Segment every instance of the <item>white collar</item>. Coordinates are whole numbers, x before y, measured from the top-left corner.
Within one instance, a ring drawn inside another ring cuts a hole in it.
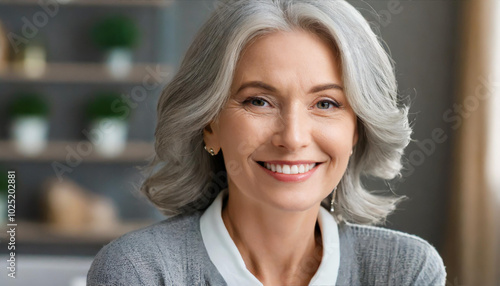
[[[221,214],[224,197],[228,194],[228,189],[221,191],[215,200],[203,214],[200,219],[200,227],[202,238],[210,258],[228,285],[239,285],[243,286],[248,285],[263,285],[247,268],[236,246],[230,236],[224,224]],[[321,206],[318,217],[319,226],[322,234],[323,250],[322,260],[317,271],[308,285],[334,285],[337,279],[340,260],[338,225],[331,214]]]

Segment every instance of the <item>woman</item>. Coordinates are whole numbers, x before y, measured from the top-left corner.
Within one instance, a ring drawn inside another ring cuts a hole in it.
[[[88,274],[88,285],[445,285],[445,270],[441,259],[433,247],[419,237],[367,225],[381,223],[402,198],[378,196],[365,191],[360,181],[361,174],[392,180],[401,170],[400,159],[411,135],[406,108],[399,108],[392,63],[364,18],[345,1],[286,0],[229,1],[217,9],[199,33],[187,53],[178,73],[164,90],[158,105],[158,123],[156,131],[156,159],[151,165],[156,171],[144,182],[143,191],[155,205],[171,218],[147,228],[127,234],[103,248],[97,256]]]

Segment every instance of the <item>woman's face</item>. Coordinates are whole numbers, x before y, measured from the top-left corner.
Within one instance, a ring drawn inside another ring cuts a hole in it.
[[[276,32],[259,38],[244,50],[237,65],[231,88],[231,95],[217,122],[213,122],[204,131],[207,147],[222,150],[228,175],[229,193],[238,192],[245,200],[284,210],[296,211],[305,210],[321,202],[336,186],[345,172],[352,149],[357,140],[356,116],[350,106],[344,93],[339,63],[330,45],[314,34],[302,31]]]

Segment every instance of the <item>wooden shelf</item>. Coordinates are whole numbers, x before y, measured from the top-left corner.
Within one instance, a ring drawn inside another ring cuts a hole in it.
[[[128,232],[145,227],[153,223],[152,221],[127,222],[122,223],[104,231],[100,230],[84,229],[77,231],[65,231],[41,222],[25,221],[18,221],[16,228],[16,242],[21,243],[52,244],[62,243],[69,244],[93,244],[106,243]],[[4,226],[0,227],[0,241],[6,241],[8,228],[4,222]]]
[[[22,71],[17,70],[12,67],[0,71],[0,82],[12,82],[25,83],[29,82],[52,83],[121,83],[142,84],[146,80],[148,85],[157,84],[162,87],[173,75],[173,68],[169,65],[153,63],[140,63],[134,64],[128,76],[118,79],[112,76],[105,65],[101,63],[47,63],[45,71],[41,76],[33,78],[29,76]]]
[[[135,141],[128,142],[126,147],[122,154],[116,157],[109,158],[101,155],[94,150],[87,156],[83,156],[86,154],[80,154],[76,151],[82,148],[77,146],[82,142],[89,142],[84,140],[80,141],[49,141],[44,151],[40,154],[32,157],[21,154],[16,150],[14,141],[4,140],[0,142],[0,161],[23,161],[36,162],[59,161],[65,161],[68,154],[74,152],[80,155],[83,163],[91,162],[110,163],[146,162],[152,158],[154,154],[154,144],[149,142]]]
[[[169,6],[175,2],[175,0],[58,0],[57,4],[64,6],[128,6],[142,6],[146,7],[150,6],[155,7],[165,7]],[[39,0],[0,0],[0,5],[38,5]]]

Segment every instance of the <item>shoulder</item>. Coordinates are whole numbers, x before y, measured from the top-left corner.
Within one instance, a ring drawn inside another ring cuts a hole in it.
[[[187,241],[195,237],[199,228],[199,212],[192,214],[175,216],[141,229],[130,232],[116,239],[101,249],[96,258],[106,256],[116,256],[113,251],[126,253],[128,257],[135,258],[142,256],[158,253],[160,244],[162,251],[168,250],[177,251]]]
[[[402,232],[379,227],[350,224],[339,225],[341,241],[344,240],[344,244],[349,244],[351,248],[351,254],[359,264],[363,265],[359,267],[360,275],[365,277],[361,280],[372,279],[378,281],[382,280],[392,285],[444,285],[446,276],[445,268],[441,257],[434,247],[422,238]]]
[[[182,269],[183,265],[180,261],[184,255],[180,255],[192,241],[197,239],[197,233],[199,222],[199,213],[172,217],[147,227],[126,234],[114,240],[102,248],[96,256],[87,275],[87,285],[149,285],[170,284],[166,281],[174,282],[172,274],[177,268]]]

